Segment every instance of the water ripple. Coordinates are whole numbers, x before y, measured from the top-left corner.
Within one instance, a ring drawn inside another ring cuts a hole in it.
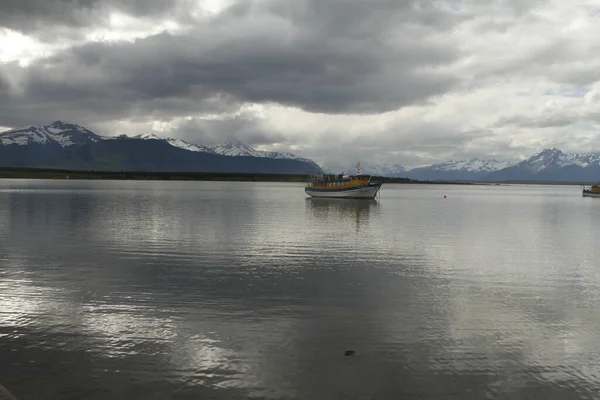
[[[598,227],[594,222],[600,202],[586,202],[570,187],[387,185],[380,201],[305,199],[300,184],[183,182],[84,182],[0,181],[0,359],[0,375],[7,386],[24,399],[178,398],[267,398],[271,399],[342,398],[523,398],[536,399],[593,398],[600,388],[600,314],[596,306],[600,298]],[[355,357],[344,357],[346,349],[357,350]]]

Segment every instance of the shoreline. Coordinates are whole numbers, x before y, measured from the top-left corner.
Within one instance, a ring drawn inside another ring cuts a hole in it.
[[[176,181],[235,181],[258,182],[309,182],[311,174],[280,174],[230,173],[204,172],[157,172],[135,171],[90,171],[17,167],[0,167],[0,179],[38,179],[61,180],[153,180]],[[402,184],[446,184],[469,185],[473,183],[442,181],[423,181],[400,178],[383,177],[372,175],[373,179],[382,181],[387,184],[393,183]]]
[[[47,168],[13,167],[0,167],[0,179],[27,179],[72,180],[150,180],[173,181],[229,181],[252,182],[309,182],[311,174],[243,173],[213,172],[163,172],[133,171],[71,170]],[[598,182],[517,180],[505,181],[474,181],[452,180],[417,180],[400,177],[389,177],[372,175],[373,180],[379,180],[386,184],[411,184],[444,185],[500,186],[513,185],[559,185],[580,186],[596,184]]]

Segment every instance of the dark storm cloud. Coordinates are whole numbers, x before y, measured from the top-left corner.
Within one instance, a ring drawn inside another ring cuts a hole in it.
[[[517,82],[527,97],[529,82],[545,82],[557,92],[584,92],[600,77],[593,56],[600,48],[590,39],[592,29],[555,31],[555,19],[563,17],[565,26],[570,23],[573,10],[566,4],[551,10],[546,3],[532,0],[451,0],[447,1],[347,0],[270,0],[240,1],[214,15],[198,14],[197,0],[178,0],[174,2],[110,0],[68,1],[9,1],[3,3],[0,25],[11,26],[55,46],[89,37],[99,37],[109,31],[108,17],[113,10],[130,15],[135,26],[114,28],[110,37],[118,36],[118,30],[144,31],[163,26],[166,20],[177,22],[181,28],[129,42],[87,43],[68,48],[22,68],[15,64],[0,64],[0,125],[13,126],[48,123],[59,118],[91,127],[103,127],[97,133],[127,132],[153,128],[152,121],[169,122],[156,130],[197,143],[212,144],[239,139],[254,145],[274,143],[297,144],[305,156],[355,158],[356,147],[373,155],[388,153],[393,162],[418,163],[426,159],[477,155],[479,148],[490,154],[515,150],[510,138],[497,143],[487,128],[520,127],[531,132],[543,127],[564,128],[578,117],[559,110],[540,115],[512,107],[478,105],[480,101],[494,103],[508,91],[493,93],[494,87]],[[403,112],[398,126],[384,126],[389,119],[350,119],[359,125],[346,130],[333,118],[297,113],[302,121],[289,120],[289,129],[282,125],[279,113],[273,123],[248,114],[235,113],[247,102],[297,107],[310,112],[329,114],[375,114],[411,105],[436,104],[428,113]],[[457,97],[465,114],[457,120],[449,110]],[[323,132],[322,154],[308,149]],[[350,131],[363,136],[358,143],[345,144]],[[489,97],[466,98],[482,89],[491,93]],[[298,126],[312,126],[311,131],[300,134]],[[582,118],[592,118],[594,110],[589,107]],[[533,143],[534,132],[522,142]],[[458,89],[457,96],[443,96]],[[309,119],[323,121],[318,127]],[[425,121],[439,121],[435,127]],[[509,116],[497,119],[501,113]]]
[[[454,13],[435,7],[433,2],[396,2],[385,0],[366,3],[357,0],[325,2],[311,0],[244,3],[233,6],[212,20],[197,23],[194,29],[182,35],[160,34],[130,43],[124,42],[113,44],[92,43],[70,49],[35,63],[23,71],[21,79],[22,97],[0,99],[0,105],[9,110],[14,120],[1,123],[29,122],[30,114],[21,112],[25,104],[36,106],[50,120],[66,109],[78,117],[126,118],[163,112],[160,103],[179,104],[181,111],[173,110],[172,116],[187,114],[197,105],[196,113],[202,113],[202,102],[220,95],[241,102],[276,103],[300,107],[309,111],[331,113],[378,113],[421,102],[451,89],[459,78],[441,72],[438,67],[455,61],[461,52],[439,32],[451,28],[458,18]],[[147,10],[161,11],[158,5]]]
[[[277,132],[265,125],[265,121],[248,116],[237,116],[229,119],[219,120],[196,119],[186,120],[174,127],[172,131],[167,133],[168,136],[180,137],[188,141],[208,146],[212,146],[229,142],[242,141],[246,144],[253,146],[286,142],[287,140],[281,133]]]
[[[174,1],[154,0],[2,0],[2,12],[0,12],[0,25],[21,32],[38,36],[43,40],[51,41],[56,38],[47,35],[47,31],[52,31],[58,27],[76,29],[95,25],[108,16],[107,11],[118,11],[141,17],[148,17],[164,15],[172,12],[175,4],[181,3],[181,0]],[[77,32],[72,32],[75,37]]]

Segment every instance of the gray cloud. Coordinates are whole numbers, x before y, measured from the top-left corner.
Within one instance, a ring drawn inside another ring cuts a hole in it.
[[[196,119],[186,120],[174,127],[171,131],[167,133],[170,136],[180,137],[189,141],[208,146],[212,146],[223,143],[236,141],[240,140],[247,144],[254,146],[275,143],[273,142],[284,143],[288,141],[284,135],[270,128],[261,120],[245,115],[219,120]]]
[[[327,166],[334,170],[347,168],[357,161],[382,164],[394,164],[393,160],[401,160],[403,165],[419,165],[437,162],[436,159],[431,157],[431,153],[443,160],[457,156],[472,156],[465,146],[479,140],[490,138],[494,133],[490,130],[484,130],[462,131],[436,123],[424,123],[416,127],[404,129],[400,126],[393,126],[383,132],[379,132],[371,137],[362,135],[351,141],[340,140],[343,136],[343,132],[330,132],[322,136],[319,148],[311,150],[311,155],[321,159],[327,159]],[[368,161],[364,158],[368,154]]]
[[[157,104],[173,102],[181,106],[184,99],[193,105],[221,94],[238,102],[276,103],[300,107],[308,111],[332,113],[377,113],[425,101],[432,96],[446,92],[458,81],[456,77],[437,71],[436,67],[455,61],[460,51],[441,37],[429,37],[425,25],[437,23],[450,27],[453,18],[426,2],[418,6],[416,1],[406,2],[401,8],[387,0],[382,0],[368,6],[357,0],[348,3],[311,1],[288,2],[244,3],[230,8],[212,20],[201,22],[191,31],[183,35],[160,34],[130,43],[91,43],[72,48],[35,63],[22,72],[20,82],[24,92],[21,98],[5,98],[2,106],[10,109],[14,120],[3,123],[25,122],[31,115],[20,113],[25,104],[35,105],[49,117],[67,108],[74,117],[96,114],[109,118],[125,118],[137,113],[154,114]],[[183,106],[180,113],[190,113],[191,106]],[[376,11],[369,13],[370,6]]]
[[[453,99],[499,84],[547,82],[582,93],[600,77],[597,66],[590,56],[600,50],[600,45],[576,33],[549,34],[546,14],[532,11],[547,4],[536,0],[401,1],[393,0],[270,0],[240,1],[212,16],[194,14],[197,0],[176,0],[172,2],[137,0],[8,0],[3,3],[0,25],[34,36],[48,43],[61,44],[68,38],[81,38],[99,28],[107,29],[110,12],[117,11],[140,18],[140,25],[159,26],[166,19],[176,21],[183,29],[174,33],[165,32],[133,41],[83,43],[35,61],[23,68],[16,63],[0,63],[0,125],[13,126],[48,123],[59,118],[105,130],[98,133],[113,133],[108,127],[113,122],[142,129],[156,121],[171,123],[167,134],[208,145],[239,138],[251,144],[292,143],[302,139],[275,130],[270,122],[237,112],[245,102],[297,107],[316,114],[378,114],[411,106],[432,106],[430,113],[406,113],[394,127],[361,128],[363,133],[353,144],[341,139],[350,134],[342,128],[325,127],[306,136],[323,135],[319,147],[299,154],[317,158],[330,157],[353,160],[368,150],[372,157],[409,164],[469,156],[499,155],[503,152],[520,152],[535,140],[499,139],[494,131],[507,127],[523,129],[563,128],[595,116],[593,109],[579,114],[565,110],[543,113],[508,109],[498,112],[498,99],[474,98],[464,102],[460,118],[451,115]],[[541,25],[539,37],[530,28]],[[478,108],[480,99],[489,105]],[[490,112],[487,120],[477,117]]]
[[[600,44],[581,46],[577,44],[574,38],[566,38],[558,37],[542,47],[514,60],[499,70],[501,74],[529,76],[543,76],[556,82],[568,85],[573,88],[580,89],[599,80],[600,76],[598,65],[593,62],[582,64],[581,60],[588,57],[590,53],[594,54],[600,51]]]
[[[45,41],[53,41],[57,38],[47,32],[56,32],[59,27],[63,34],[69,33],[73,36],[79,36],[77,29],[84,28],[100,24],[106,21],[110,11],[118,11],[140,17],[153,17],[173,14],[178,8],[177,6],[187,0],[166,1],[162,0],[3,0],[0,16],[0,25],[16,31],[34,35]]]
[[[483,2],[469,11],[475,22],[471,33],[479,35],[492,34],[489,47],[481,49],[481,54],[475,54],[471,66],[463,72],[480,85],[487,84],[491,81],[505,82],[509,79],[539,79],[560,84],[573,89],[582,90],[600,79],[600,61],[592,55],[600,52],[600,43],[591,39],[591,34],[582,29],[570,28],[569,24],[576,25],[588,16],[592,21],[597,11],[591,8],[580,7],[576,16],[565,16],[565,20],[561,21],[561,30],[552,29],[557,23],[548,16],[548,9],[538,13],[537,8],[548,4],[535,0],[515,1],[507,2],[499,9],[500,2]],[[502,58],[495,58],[499,54],[486,53],[490,48],[502,53]],[[556,7],[554,17],[559,20],[561,9]],[[499,15],[484,16],[495,11]]]
[[[563,127],[571,125],[575,123],[581,119],[581,117],[574,113],[546,113],[539,115],[514,115],[506,117],[502,117],[493,125],[497,127],[516,126],[527,128],[548,128]]]

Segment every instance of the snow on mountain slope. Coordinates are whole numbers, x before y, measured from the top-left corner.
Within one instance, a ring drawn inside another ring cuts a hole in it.
[[[0,134],[0,145],[4,146],[13,145],[44,144],[49,144],[54,143],[64,147],[92,142],[96,142],[103,139],[102,137],[97,135],[85,128],[78,125],[66,123],[61,121],[56,121],[51,124],[43,126],[31,126],[7,131]]]
[[[406,172],[406,176],[413,179],[424,180],[474,180],[481,179],[489,174],[506,169],[515,164],[514,161],[483,160],[476,158],[468,160],[463,160],[459,161],[453,160],[446,162],[423,167],[412,168]]]
[[[232,143],[228,143],[216,146],[211,149],[214,153],[223,155],[232,156],[246,156],[255,157],[272,158],[274,157],[269,157],[267,152],[258,151],[240,141]]]
[[[548,148],[508,168],[491,173],[487,178],[498,181],[503,180],[529,180],[552,181],[592,181],[597,180],[600,175],[600,153],[585,153],[581,154],[573,153],[565,153],[558,149],[554,148]]]
[[[140,139],[166,140],[170,145],[191,151],[201,152],[205,152],[228,156],[240,156],[264,158],[277,159],[288,159],[306,162],[318,167],[318,165],[311,160],[306,158],[298,157],[291,153],[287,152],[283,153],[277,152],[270,152],[257,150],[240,141],[224,144],[211,148],[204,146],[190,143],[178,138],[163,138],[151,133],[140,135],[133,137]]]
[[[416,176],[415,174],[435,175],[436,171],[442,173],[450,172],[455,173],[465,173],[467,178],[472,174],[481,174],[500,170],[515,164],[514,161],[483,160],[475,158],[474,159],[457,161],[453,160],[446,162],[422,167],[408,168],[400,164],[363,164],[363,171],[369,174],[381,176],[395,177]],[[348,171],[354,170],[354,168],[347,168]]]
[[[372,175],[376,176],[395,177],[404,177],[406,172],[406,167],[402,165],[398,164],[376,164],[366,162],[368,163],[361,163],[362,171],[363,173]],[[354,165],[349,165],[345,168],[343,168],[343,172],[352,174],[356,173],[356,164],[352,164]]]
[[[151,133],[147,134],[141,134],[143,135],[134,136],[134,138],[142,139],[157,140],[164,140],[172,146],[190,151],[211,153],[213,152],[210,148],[203,146],[190,143],[183,140],[179,138],[163,138]]]
[[[475,159],[456,161],[452,160],[444,163],[436,164],[423,168],[426,168],[444,171],[454,171],[477,172],[490,172],[500,170],[516,164],[516,161],[499,161],[494,159],[490,160],[483,160],[476,158]]]
[[[585,167],[592,166],[600,166],[600,153],[582,153],[580,154],[574,154],[574,160],[581,166],[585,168]]]
[[[364,172],[373,175],[381,176],[398,177],[404,177],[407,170],[405,166],[399,164],[387,165],[389,164],[381,165],[367,165],[363,169]],[[354,171],[354,167],[353,169],[348,171]]]
[[[546,149],[519,163],[518,167],[525,168],[530,171],[536,173],[540,172],[545,169],[552,168],[562,168],[571,165],[577,165],[573,156],[572,155],[568,155],[555,148]]]
[[[217,146],[211,149],[214,153],[223,155],[234,156],[245,156],[278,159],[288,159],[297,160],[314,163],[312,160],[300,157],[288,152],[270,152],[257,150],[240,141],[232,143],[228,143]]]
[[[575,166],[583,168],[594,166],[600,166],[600,153],[565,153],[556,148],[548,148],[537,153],[525,160],[519,161],[505,161],[472,159],[465,161],[451,161],[444,163],[432,165],[424,168],[433,170],[446,171],[485,172],[491,172],[500,171],[507,168],[519,168],[532,173],[539,173],[545,170],[554,169],[559,169],[571,166]]]
[[[258,153],[263,155],[263,157],[278,159],[298,159],[300,158],[291,153],[287,152],[282,152],[284,153],[278,152],[265,152],[257,151]]]
[[[260,154],[260,157],[275,159],[285,159],[296,160],[306,162],[311,164],[315,166],[319,165],[312,160],[307,158],[299,157],[291,153],[287,152],[282,153],[278,152],[268,152],[256,151]]]
[[[516,164],[514,166],[534,173],[541,173],[542,171],[554,169],[559,169],[571,166],[575,166],[583,168],[600,165],[600,153],[585,153],[581,154],[575,153],[565,153],[556,148],[549,148],[537,153],[528,159]]]

